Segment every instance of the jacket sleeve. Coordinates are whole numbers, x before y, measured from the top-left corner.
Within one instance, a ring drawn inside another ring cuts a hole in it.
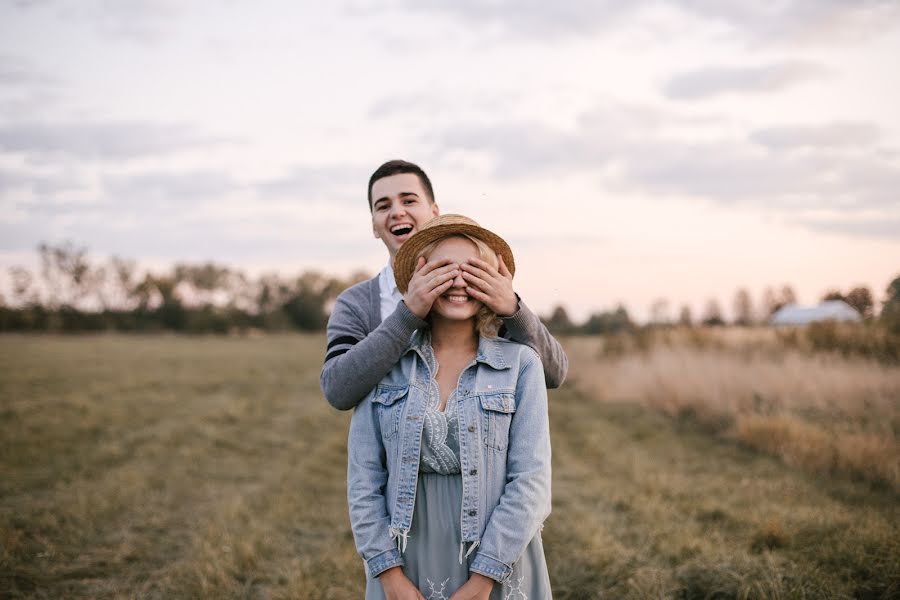
[[[325,360],[320,377],[320,386],[327,401],[338,410],[348,410],[354,408],[398,362],[412,335],[418,329],[427,323],[412,313],[403,302],[399,302],[395,311],[370,333],[367,317],[361,307],[354,305],[347,295],[342,294],[337,300],[327,325],[327,347]]]
[[[568,360],[564,350],[561,345],[551,334],[535,313],[531,310],[519,299],[519,310],[513,315],[509,317],[501,317],[501,322],[506,326],[506,338],[529,346],[537,352],[543,365],[544,374],[547,388],[554,389],[560,387],[566,378],[568,367]]]
[[[479,543],[479,548],[469,570],[502,582],[510,576],[512,568],[551,511],[551,455],[547,395],[543,373],[538,356],[528,350],[521,367],[515,393],[516,409],[511,419],[507,452],[507,470],[506,483],[498,505],[493,511]]]
[[[348,465],[347,478],[348,504],[352,530],[357,550],[364,560],[371,576],[375,577],[389,568],[405,563],[391,536],[390,527],[390,517],[387,510],[385,493],[388,477],[385,449],[382,442],[378,414],[370,396],[358,405],[352,416],[348,440]]]

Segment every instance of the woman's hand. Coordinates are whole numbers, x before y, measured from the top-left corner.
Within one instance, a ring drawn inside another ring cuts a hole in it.
[[[403,572],[401,567],[397,566],[389,569],[381,573],[378,577],[382,585],[387,600],[425,600],[424,597],[411,581],[406,576]]]
[[[479,573],[472,573],[468,581],[455,592],[451,596],[449,600],[488,600],[490,593],[493,588],[494,580]]]

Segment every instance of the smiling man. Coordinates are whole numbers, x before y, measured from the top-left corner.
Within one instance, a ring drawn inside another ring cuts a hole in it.
[[[565,352],[534,313],[530,311],[513,291],[512,276],[501,260],[498,270],[478,258],[459,266],[447,260],[427,262],[421,257],[405,294],[401,294],[395,284],[392,262],[399,248],[426,223],[440,214],[429,178],[419,166],[402,160],[392,160],[382,165],[371,175],[368,186],[368,200],[374,236],[383,242],[389,253],[388,264],[376,277],[348,288],[338,297],[328,323],[326,356],[320,378],[321,387],[328,402],[339,410],[353,409],[399,360],[413,333],[428,323],[424,320],[436,299],[448,290],[459,273],[468,284],[467,293],[493,310],[503,321],[500,335],[530,346],[541,356],[548,388],[558,387],[564,380],[568,365]]]

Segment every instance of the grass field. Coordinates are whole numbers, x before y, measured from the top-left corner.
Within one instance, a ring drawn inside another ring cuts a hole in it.
[[[295,336],[247,338],[131,337],[9,337],[0,337],[0,598],[360,598],[364,581],[361,562],[354,549],[346,508],[345,469],[348,413],[337,413],[323,401],[317,384],[324,338]],[[620,397],[597,384],[597,368],[615,377],[615,363],[602,363],[593,353],[589,360],[573,360],[572,383],[550,394],[555,506],[543,532],[555,598],[896,598],[900,593],[900,502],[891,488],[857,481],[852,477],[793,466],[687,419],[674,419],[648,403]],[[575,359],[586,351],[573,341],[568,348]],[[641,369],[621,363],[619,367],[640,378]]]

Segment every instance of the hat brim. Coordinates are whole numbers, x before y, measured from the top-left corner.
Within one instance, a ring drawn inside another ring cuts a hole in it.
[[[423,248],[434,241],[461,234],[465,234],[483,241],[502,258],[504,263],[511,274],[515,274],[515,262],[511,249],[503,238],[484,228],[473,224],[462,222],[446,223],[428,227],[416,233],[403,244],[394,258],[393,267],[396,284],[400,293],[406,293],[411,278],[415,269],[418,255]]]

